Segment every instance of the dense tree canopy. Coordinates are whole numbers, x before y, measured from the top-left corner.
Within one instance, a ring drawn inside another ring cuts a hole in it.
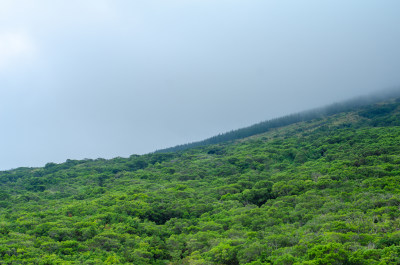
[[[42,168],[21,168],[0,172],[0,264],[268,264],[400,264],[400,100],[391,100],[384,103],[364,106],[352,110],[271,129],[267,132],[233,142],[208,145],[177,152],[152,154],[107,160],[103,159],[69,160],[61,164],[48,163]]]

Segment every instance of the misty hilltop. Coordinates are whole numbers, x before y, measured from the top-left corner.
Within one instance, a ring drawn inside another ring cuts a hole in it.
[[[274,120],[249,127],[253,130],[265,125],[269,126],[266,131],[212,144],[204,143],[179,150],[131,156],[127,158],[71,160],[59,164],[50,163],[38,168],[20,168],[0,172],[0,263],[11,264],[254,264],[400,264],[400,257],[400,97],[387,97],[373,102],[355,101],[330,108],[322,108],[325,112],[311,111]]]
[[[225,132],[275,118],[326,105],[373,92],[378,89],[400,86],[400,0],[375,1],[353,0],[318,1],[212,0],[150,0],[140,1],[118,0],[51,1],[45,0],[0,0],[0,121],[4,129],[0,131],[0,171],[23,166],[32,167],[44,166],[48,162],[60,163],[70,159],[127,157],[133,154],[143,154],[181,144],[197,142]]]
[[[301,265],[367,265],[400,264],[400,0],[275,1],[155,0],[138,1],[114,0],[56,1],[0,0],[0,186],[0,265],[100,264],[171,265]]]

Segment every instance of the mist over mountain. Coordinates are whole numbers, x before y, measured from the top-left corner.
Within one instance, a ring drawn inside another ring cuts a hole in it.
[[[275,0],[149,0],[143,1],[109,0],[52,1],[38,0],[1,0],[0,9],[0,265],[76,265],[128,264],[143,265],[367,265],[400,264],[400,1],[330,0],[279,1]]]
[[[286,116],[275,118],[271,120],[260,122],[251,126],[230,131],[212,137],[201,141],[180,145],[156,151],[158,153],[173,152],[207,145],[221,143],[244,138],[266,132],[272,129],[285,126],[299,122],[308,121],[318,118],[323,118],[341,112],[353,110],[365,105],[371,104],[391,98],[395,98],[400,96],[400,89],[389,89],[385,90],[382,90],[366,96],[359,97],[345,101],[331,104],[327,106],[292,114]]]
[[[173,146],[202,140],[218,134],[260,122],[368,94],[376,90],[400,85],[399,17],[400,2],[396,0],[376,1],[314,1],[217,0],[169,1],[154,0],[140,1],[114,0],[54,1],[2,0],[0,4],[0,119],[3,129],[0,135],[0,170],[24,166],[41,166],[50,161],[59,163],[69,159],[127,157],[134,153],[142,154]]]
[[[69,160],[61,164],[49,163],[39,168],[20,168],[0,172],[0,260],[7,264],[247,264],[400,264],[400,215],[398,210],[400,197],[400,97],[386,97],[384,101],[366,104],[368,100],[351,101],[321,109],[323,115],[303,121],[289,122],[285,125],[269,127],[267,131],[250,137],[193,147],[183,150],[132,156],[128,158]],[[275,119],[280,123],[288,118]]]

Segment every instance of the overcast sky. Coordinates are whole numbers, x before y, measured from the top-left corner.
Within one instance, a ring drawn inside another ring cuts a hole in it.
[[[203,139],[227,131],[279,116],[316,107],[382,89],[400,85],[400,0],[303,0],[64,0],[0,0],[0,170],[24,166],[42,166],[48,162],[62,162],[68,159],[127,157],[132,154],[143,154],[154,150]]]

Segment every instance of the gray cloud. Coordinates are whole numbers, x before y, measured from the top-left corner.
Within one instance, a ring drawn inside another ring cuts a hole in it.
[[[2,125],[0,144],[0,169],[22,166],[40,166],[50,161],[61,162],[68,159],[126,156],[202,139],[219,133],[290,113],[323,105],[380,89],[399,85],[400,55],[400,18],[397,13],[400,3],[394,0],[383,3],[378,1],[264,1],[259,0],[241,1],[160,1],[39,1],[17,0],[0,2],[0,42],[10,36],[20,36],[20,50],[13,55],[0,52],[0,66],[3,57],[6,67],[0,67],[0,121]],[[4,40],[0,46],[9,45]]]

